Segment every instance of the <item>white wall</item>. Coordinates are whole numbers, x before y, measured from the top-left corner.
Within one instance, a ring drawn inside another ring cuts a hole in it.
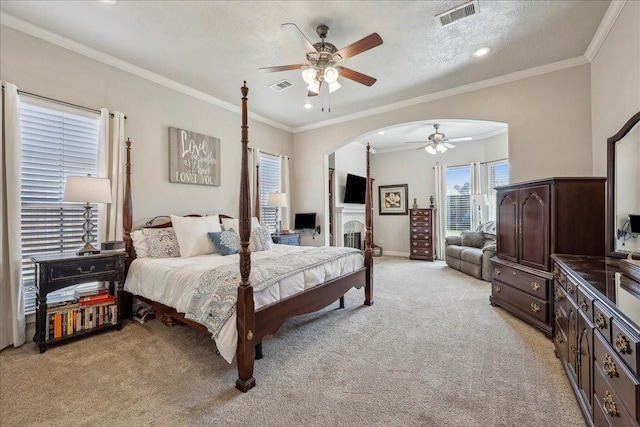
[[[296,209],[307,211],[325,212],[326,199],[317,195],[325,193],[325,167],[324,156],[345,142],[376,129],[407,122],[444,117],[451,119],[484,120],[503,122],[509,126],[508,149],[512,182],[556,176],[592,176],[591,137],[590,65],[584,65],[461,94],[322,128],[294,134],[294,154],[296,158],[296,172],[293,179],[299,184],[294,193]],[[406,167],[396,175],[388,177],[391,183],[400,183]],[[376,184],[383,184],[382,176],[376,176]],[[325,225],[325,218],[318,217],[318,222]],[[373,174],[386,173],[374,168]],[[377,229],[374,233],[377,239],[379,233]],[[422,199],[427,195],[426,191],[421,195]]]
[[[132,183],[134,228],[140,227],[146,220],[158,215],[198,213],[202,214],[223,213],[236,216],[238,212],[238,203],[241,156],[241,118],[239,114],[210,104],[96,61],[1,25],[0,30],[0,79],[16,84],[20,90],[96,109],[103,107],[124,112],[127,117],[124,135],[132,140]],[[217,187],[170,183],[168,173],[168,128],[172,126],[221,138],[221,186]],[[254,120],[249,120],[249,144],[269,153],[290,155],[293,159],[292,134]],[[228,83],[238,85],[238,106],[241,99],[241,79],[233,77]],[[296,190],[296,182],[292,179],[292,188]],[[251,90],[249,96],[249,111],[251,108]],[[291,170],[295,172],[295,159]]]
[[[362,144],[355,142],[342,147],[335,151],[335,166],[334,170],[335,196],[335,206],[344,206],[343,202],[345,189],[346,179],[348,173],[364,177],[366,174],[366,147]]]

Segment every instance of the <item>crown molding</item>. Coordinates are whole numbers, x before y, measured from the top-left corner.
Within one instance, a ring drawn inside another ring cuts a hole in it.
[[[565,60],[489,79],[418,97],[376,108],[371,109],[334,119],[314,124],[293,129],[293,133],[297,133],[346,122],[408,107],[448,97],[504,84],[561,70],[588,64],[589,62],[585,56],[581,56]]]
[[[591,62],[592,62],[616,21],[618,17],[628,0],[612,0],[595,34],[585,52],[584,56]]]
[[[56,34],[2,12],[0,12],[0,23],[14,29],[87,57],[168,88],[213,105],[241,115],[241,107],[227,102],[215,97],[127,62],[82,44]],[[249,113],[249,118],[292,133],[292,128],[283,124],[253,113]]]

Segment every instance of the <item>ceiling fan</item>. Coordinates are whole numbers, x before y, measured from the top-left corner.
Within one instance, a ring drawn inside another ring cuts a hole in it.
[[[434,124],[435,132],[428,136],[428,142],[422,141],[411,141],[406,143],[418,143],[427,144],[422,147],[419,147],[418,150],[423,149],[429,153],[434,155],[439,152],[444,153],[448,149],[455,148],[455,146],[449,142],[461,141],[465,141],[472,140],[472,137],[463,137],[447,139],[444,133],[439,132],[440,124]]]
[[[329,30],[327,26],[322,24],[317,27],[316,32],[322,41],[312,44],[294,23],[285,23],[280,26],[295,40],[301,44],[306,54],[307,64],[296,64],[259,68],[260,71],[271,72],[284,71],[298,69],[302,69],[302,78],[308,86],[308,96],[316,96],[320,91],[320,87],[324,81],[328,84],[330,93],[342,87],[337,80],[339,76],[352,80],[367,86],[371,86],[376,82],[375,78],[336,64],[346,59],[371,49],[383,43],[382,39],[378,34],[374,33],[339,50],[332,44],[325,41]]]

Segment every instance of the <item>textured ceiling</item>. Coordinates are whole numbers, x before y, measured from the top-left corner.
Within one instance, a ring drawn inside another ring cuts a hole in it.
[[[360,112],[488,79],[584,55],[609,5],[609,1],[515,1],[479,0],[479,13],[447,27],[442,27],[435,15],[463,3],[459,1],[119,1],[114,6],[94,1],[1,1],[0,8],[6,18],[14,17],[237,106],[241,103],[239,87],[245,79],[250,89],[250,111],[295,130]],[[306,62],[303,50],[279,25],[294,22],[313,44],[319,40],[314,29],[321,23],[330,27],[327,40],[340,49],[376,31],[384,39],[382,45],[344,61],[342,65],[379,79],[370,88],[341,77],[342,88],[330,95],[323,93],[313,99],[314,109],[302,110],[307,91],[298,70],[273,73],[260,73],[257,68]],[[295,85],[279,93],[268,86],[283,79]],[[492,46],[490,54],[482,58],[473,57],[472,53],[481,46]]]

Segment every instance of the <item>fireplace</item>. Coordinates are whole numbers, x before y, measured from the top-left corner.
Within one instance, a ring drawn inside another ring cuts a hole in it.
[[[358,249],[362,249],[362,233],[360,232],[348,232],[350,233],[345,233],[343,237],[344,241],[344,246],[346,247],[350,247]]]
[[[336,225],[335,236],[342,236],[342,239],[338,238],[335,243],[338,246],[353,247],[361,249],[364,247],[363,240],[365,228],[364,207],[344,207],[336,207],[336,219],[335,223]]]

